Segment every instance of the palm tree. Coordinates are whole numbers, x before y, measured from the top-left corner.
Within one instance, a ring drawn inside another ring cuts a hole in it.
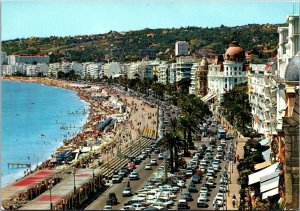
[[[173,168],[173,157],[174,159],[173,154],[174,140],[176,137],[176,136],[174,132],[170,131],[163,135],[165,136],[159,141],[159,145],[164,149],[169,151],[170,155],[170,163],[171,171],[172,173],[174,169]]]

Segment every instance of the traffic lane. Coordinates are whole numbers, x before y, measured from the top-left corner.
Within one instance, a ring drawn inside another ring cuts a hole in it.
[[[127,176],[128,177],[124,178],[122,182],[118,184],[115,184],[110,187],[105,191],[92,203],[84,210],[92,210],[103,209],[107,202],[109,193],[115,193],[118,200],[119,204],[114,206],[113,207],[114,210],[118,210],[122,208],[124,205],[124,203],[128,202],[131,198],[132,197],[124,197],[122,196],[122,192],[127,185],[128,181],[129,181],[129,177]],[[152,176],[154,171],[156,171],[163,162],[164,161],[158,160],[158,165],[154,166],[152,166],[152,170],[144,170],[145,164],[150,163],[150,159],[154,158],[157,159],[158,154],[153,154],[152,153],[151,158],[146,158],[141,164],[137,165],[136,171],[137,170],[138,171],[140,179],[138,180],[130,180],[130,185],[132,189],[133,193],[135,193],[139,190],[140,190],[144,183]]]

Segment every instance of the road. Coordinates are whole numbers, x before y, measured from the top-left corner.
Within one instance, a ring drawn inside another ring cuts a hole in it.
[[[108,198],[109,193],[115,193],[119,203],[118,205],[113,206],[113,210],[119,210],[124,207],[124,203],[128,202],[131,198],[132,197],[123,197],[122,194],[123,189],[126,187],[129,180],[127,176],[120,184],[114,184],[104,192],[92,203],[84,210],[99,210],[103,209],[106,204],[106,201]],[[136,170],[138,171],[140,178],[139,180],[130,180],[130,185],[132,189],[133,193],[135,193],[142,188],[144,184],[162,164],[164,162],[161,160],[156,160],[158,161],[158,165],[154,166],[152,166],[152,170],[144,170],[144,168],[145,164],[150,163],[150,158],[146,158],[142,163],[138,165]],[[157,159],[158,154],[153,154],[152,153],[151,158],[155,158]]]

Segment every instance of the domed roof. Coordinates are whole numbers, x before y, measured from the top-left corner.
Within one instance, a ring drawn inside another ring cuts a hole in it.
[[[225,55],[225,60],[228,61],[244,61],[245,57],[245,53],[244,49],[240,47],[240,44],[236,41],[232,41],[234,42],[231,42],[228,49],[226,50]]]
[[[286,68],[285,75],[285,80],[288,81],[299,81],[300,65],[300,52],[299,52],[291,59]]]

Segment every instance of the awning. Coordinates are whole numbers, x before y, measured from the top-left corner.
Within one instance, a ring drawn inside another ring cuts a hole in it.
[[[216,94],[212,94],[210,93],[208,94],[202,98],[200,99],[205,102],[206,102],[210,100],[216,96]]]
[[[262,199],[265,199],[269,197],[269,196],[273,196],[279,193],[279,188],[278,187],[274,189],[273,189],[262,194]]]
[[[262,146],[264,146],[268,145],[268,144],[270,141],[270,139],[268,138],[264,139],[263,140],[259,142]]]
[[[262,153],[263,156],[266,161],[269,160],[270,160],[271,147],[270,149],[269,147],[269,149],[263,152]]]
[[[249,185],[256,184],[254,183],[260,182],[261,178],[270,174],[274,173],[276,170],[278,166],[279,162],[276,163],[264,169],[252,174],[247,177],[249,178],[248,185]]]
[[[270,179],[263,182],[261,182],[260,187],[260,192],[262,193],[279,187],[279,177],[277,172],[277,176],[274,177]]]
[[[254,166],[255,170],[259,170],[267,167],[271,165],[271,161],[269,160],[266,161],[258,164],[257,164]]]

